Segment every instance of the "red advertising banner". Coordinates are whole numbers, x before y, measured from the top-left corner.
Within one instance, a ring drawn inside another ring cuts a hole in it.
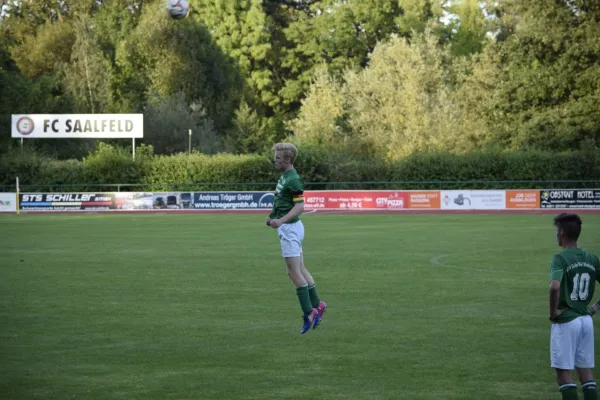
[[[410,208],[415,209],[440,209],[440,191],[416,191],[412,192],[404,191],[383,190],[379,191],[357,191],[349,190],[347,191],[309,191],[305,192],[305,207],[308,209],[406,209]]]

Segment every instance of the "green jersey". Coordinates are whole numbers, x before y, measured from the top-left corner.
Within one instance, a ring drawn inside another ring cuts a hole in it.
[[[558,309],[566,309],[560,316],[553,320],[553,322],[564,323],[583,315],[589,315],[590,313],[587,307],[593,298],[595,289],[595,282],[600,279],[600,262],[597,256],[582,249],[578,248],[565,248],[563,251],[552,256],[550,278],[550,280],[560,280],[560,293]]]
[[[272,219],[278,219],[286,215],[295,205],[304,201],[303,193],[304,191],[304,183],[295,169],[291,169],[283,173],[278,180],[274,196],[275,199],[272,211],[269,217]],[[296,217],[286,222],[289,223],[293,223],[298,221],[300,217]]]

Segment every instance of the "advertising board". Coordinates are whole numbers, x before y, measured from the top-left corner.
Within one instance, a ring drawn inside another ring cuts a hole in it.
[[[17,203],[16,200],[16,193],[0,193],[0,212],[16,212]]]
[[[588,209],[600,208],[600,189],[548,189],[540,191],[540,205],[542,209],[552,208],[567,209],[573,208]]]
[[[40,211],[57,211],[80,210],[107,210],[114,209],[115,197],[115,193],[112,192],[108,193],[24,193],[19,195],[19,205],[21,210]]]
[[[506,194],[504,190],[441,190],[441,209],[446,210],[501,210],[506,208],[505,200]]]
[[[16,138],[143,138],[143,114],[36,114],[18,115],[12,114],[11,137]]]

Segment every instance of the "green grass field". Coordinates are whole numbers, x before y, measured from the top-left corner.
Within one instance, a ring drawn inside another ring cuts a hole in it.
[[[0,247],[0,399],[408,399],[560,399],[549,362],[548,280],[550,255],[556,251],[552,215],[305,215],[305,263],[316,279],[320,295],[330,305],[320,328],[300,336],[301,314],[294,288],[286,274],[275,231],[265,226],[261,215],[10,215],[0,216],[2,239]],[[600,253],[600,215],[585,215],[581,246]]]

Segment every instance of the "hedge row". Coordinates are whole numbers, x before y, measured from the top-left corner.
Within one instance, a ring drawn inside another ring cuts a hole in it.
[[[352,158],[345,154],[311,148],[301,148],[296,166],[307,185],[307,189],[408,189],[499,188],[588,187],[600,187],[600,150],[559,153],[527,152],[477,152],[464,155],[440,154],[416,154],[396,162],[373,158]],[[279,173],[273,169],[272,154],[231,155],[225,154],[210,156],[197,153],[160,156],[152,154],[152,148],[138,147],[135,162],[128,150],[101,144],[97,150],[82,160],[54,160],[29,152],[11,152],[0,156],[0,183],[5,191],[14,190],[15,177],[19,177],[23,191],[83,191],[118,190],[113,184],[129,184],[118,187],[120,191],[137,190],[271,190]],[[562,180],[580,181],[593,179],[597,182],[572,184],[556,182]],[[356,185],[350,182],[364,182]]]

